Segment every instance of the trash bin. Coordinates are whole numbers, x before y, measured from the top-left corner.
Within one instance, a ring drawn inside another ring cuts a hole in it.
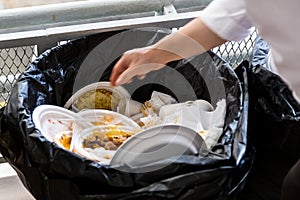
[[[31,116],[33,111],[37,106],[45,104],[63,106],[73,93],[84,86],[97,81],[108,81],[112,68],[122,53],[129,49],[150,45],[171,32],[161,29],[136,29],[119,32],[109,32],[93,35],[75,40],[52,48],[42,54],[22,73],[14,86],[7,104],[1,114],[0,150],[3,156],[16,171],[23,184],[36,199],[175,199],[229,199],[235,197],[244,184],[253,160],[253,149],[247,142],[248,108],[248,85],[246,71],[241,66],[238,76],[227,63],[212,52],[208,52],[185,60],[175,61],[168,64],[167,73],[155,72],[149,75],[150,81],[140,82],[136,81],[134,86],[126,85],[131,94],[133,99],[141,102],[149,98],[149,94],[155,90],[169,94],[181,102],[188,100],[204,99],[210,102],[214,107],[220,98],[226,98],[226,116],[222,134],[217,143],[204,157],[189,155],[184,155],[172,163],[162,168],[149,172],[134,173],[123,171],[88,160],[60,148],[55,144],[47,141],[35,127]],[[207,83],[217,82],[221,84],[223,89]],[[183,77],[183,82],[178,81]]]

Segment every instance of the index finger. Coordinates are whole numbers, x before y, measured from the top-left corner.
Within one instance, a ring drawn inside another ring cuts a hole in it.
[[[123,57],[123,55],[118,62],[117,62],[113,68],[110,78],[110,81],[112,86],[116,86],[116,82],[117,80],[120,76],[128,67]]]

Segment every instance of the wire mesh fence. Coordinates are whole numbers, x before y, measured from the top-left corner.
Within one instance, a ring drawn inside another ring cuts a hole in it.
[[[0,89],[1,93],[0,98],[0,108],[4,106],[8,99],[14,82],[16,81],[18,77],[29,65],[34,59],[37,55],[36,46],[34,45],[32,46],[19,47],[4,49],[0,49]],[[223,58],[235,68],[241,61],[246,60],[250,60],[252,56],[252,52],[255,41],[257,36],[256,31],[246,39],[239,42],[228,42],[212,50],[214,52],[218,55]]]
[[[0,49],[0,89],[1,93],[0,100],[0,107],[3,106],[8,99],[13,84],[21,73],[25,70],[25,68],[29,66],[30,63],[36,56],[35,46],[27,46],[23,47],[19,47],[3,49]]]
[[[212,51],[224,59],[229,63],[230,63],[233,68],[237,67],[243,60],[251,60],[252,56],[252,53],[256,38],[257,38],[257,33],[255,30],[252,34],[243,40],[236,42],[231,41],[226,43],[225,44],[213,49]]]

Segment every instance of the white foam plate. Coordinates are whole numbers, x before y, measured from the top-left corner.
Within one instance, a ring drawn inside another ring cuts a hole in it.
[[[67,131],[71,131],[73,122],[76,122],[77,125],[83,128],[85,128],[93,126],[90,122],[83,118],[82,118],[75,113],[64,108],[52,105],[42,105],[35,108],[32,114],[32,119],[34,123],[36,128],[39,129],[44,137],[51,142],[53,142],[53,140],[56,134]]]
[[[136,168],[155,162],[170,158],[178,158],[183,155],[195,155],[200,154],[207,151],[205,143],[201,136],[193,130],[186,127],[175,125],[162,125],[150,128],[140,132],[134,135],[121,145],[113,157],[110,164],[113,166],[130,166]]]
[[[125,104],[126,99],[130,99],[131,96],[125,88],[121,86],[113,87],[110,84],[110,82],[97,82],[88,85],[82,88],[76,92],[70,98],[65,104],[64,107],[68,109],[72,107],[72,106],[77,100],[80,97],[84,94],[90,91],[98,89],[105,89],[112,92],[112,93],[118,97],[118,99],[123,100]]]

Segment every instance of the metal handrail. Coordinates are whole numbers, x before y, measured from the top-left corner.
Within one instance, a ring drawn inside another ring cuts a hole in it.
[[[207,5],[211,0],[150,0],[101,0],[93,1],[84,1],[64,3],[45,5],[21,8],[9,9],[0,11],[0,33],[18,31],[38,29],[76,24],[83,24],[102,21],[109,21],[117,19],[136,18],[137,14],[146,15],[151,16],[155,12],[158,14],[162,14],[162,7],[173,4],[179,13],[200,10],[207,6]],[[136,15],[129,16],[134,13]]]
[[[56,42],[60,41],[73,39],[79,37],[97,33],[125,29],[143,27],[158,27],[171,28],[183,26],[185,24],[193,18],[197,17],[200,14],[197,12],[193,12],[189,13],[185,13],[173,15],[168,15],[152,17],[144,17],[132,19],[118,20],[113,21],[92,23],[77,25],[72,25],[68,26],[60,27],[49,28],[41,30],[28,31],[12,33],[0,34],[0,48],[7,48],[11,47],[31,45],[35,44],[39,45],[39,52],[53,46]],[[41,48],[41,45],[44,45],[44,48]]]

